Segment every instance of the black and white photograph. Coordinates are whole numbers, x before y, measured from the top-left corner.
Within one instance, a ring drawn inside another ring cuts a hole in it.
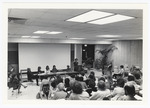
[[[7,101],[42,101],[47,102],[58,101],[65,102],[69,101],[86,102],[96,102],[100,104],[102,102],[131,102],[144,103],[147,93],[145,86],[147,78],[146,66],[144,62],[147,56],[145,53],[144,47],[146,43],[145,39],[147,39],[146,19],[145,15],[147,11],[147,5],[143,4],[128,4],[112,5],[112,7],[100,4],[84,4],[80,3],[71,5],[66,3],[57,5],[57,3],[54,4],[46,4],[30,5],[26,4],[22,5],[16,4],[16,7],[12,5],[8,5],[5,11],[7,24],[6,27],[7,34],[6,45],[6,70],[5,75],[7,80],[5,80],[6,96]]]

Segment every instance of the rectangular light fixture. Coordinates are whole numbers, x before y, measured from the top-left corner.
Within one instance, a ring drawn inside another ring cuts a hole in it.
[[[134,19],[136,17],[133,17],[122,15],[117,14],[115,15],[101,19],[95,20],[87,23],[96,24],[102,25],[116,22],[123,21],[131,19]]]
[[[120,35],[97,35],[96,37],[108,38],[112,38],[121,37]]]
[[[74,39],[81,40],[86,38],[68,38],[70,39]]]
[[[59,34],[63,32],[56,31],[52,31],[50,32],[45,33],[48,34]]]
[[[30,38],[40,38],[40,36],[33,36]]]
[[[43,34],[48,32],[50,31],[36,31],[33,33],[38,34]]]
[[[102,12],[100,11],[93,10],[88,12],[87,12],[83,14],[77,16],[67,20],[66,21],[78,22],[82,22],[82,23],[94,20],[105,17],[115,14],[113,13]]]
[[[30,38],[32,36],[20,36],[23,38]]]

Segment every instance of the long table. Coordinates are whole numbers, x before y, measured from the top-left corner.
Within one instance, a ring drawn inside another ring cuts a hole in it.
[[[53,72],[52,74],[52,72],[48,74],[44,73],[38,74],[39,78],[42,79],[45,77],[50,77],[58,75],[69,75],[74,74],[78,74],[80,73],[75,71],[71,72],[61,71],[63,72]]]

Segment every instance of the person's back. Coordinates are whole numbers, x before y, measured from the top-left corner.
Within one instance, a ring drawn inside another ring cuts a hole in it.
[[[93,94],[92,95],[90,98],[90,100],[103,100],[103,98],[109,95],[110,95],[110,91],[111,90],[107,89],[106,88],[105,82],[101,80],[102,81],[99,81],[97,85],[98,87],[98,91]]]
[[[67,93],[63,91],[65,87],[63,83],[59,83],[58,86],[58,91],[54,92],[54,96],[53,99],[56,100],[61,99],[65,99],[67,95]]]

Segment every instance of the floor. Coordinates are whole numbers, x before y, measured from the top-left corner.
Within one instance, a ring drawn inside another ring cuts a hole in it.
[[[21,84],[26,85],[27,85],[27,88],[21,87],[21,89],[19,89],[23,92],[19,94],[17,94],[17,91],[14,91],[14,95],[12,95],[12,88],[10,89],[8,89],[8,100],[35,100],[36,99],[36,95],[39,91],[40,90],[40,86],[38,86],[37,87],[36,82],[37,81],[33,80],[35,82],[24,82]],[[88,76],[90,72],[92,71],[96,72],[95,73],[96,78],[101,76],[102,74],[100,71],[96,70],[91,70],[87,72],[87,74]],[[39,85],[41,83],[39,80]]]

